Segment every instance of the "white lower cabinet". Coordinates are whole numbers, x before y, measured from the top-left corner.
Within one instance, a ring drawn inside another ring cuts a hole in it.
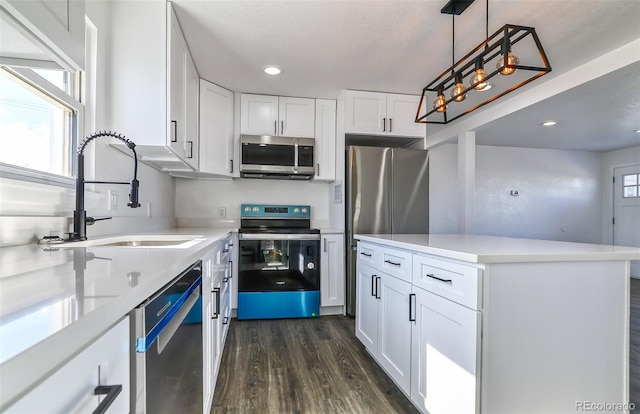
[[[129,391],[130,372],[129,368],[130,348],[129,318],[127,316],[94,342],[4,412],[9,413],[39,413],[52,412],[61,413],[81,413],[102,412],[98,409],[108,406],[105,413],[128,413],[130,404]],[[107,396],[110,389],[115,397]],[[121,391],[115,393],[119,386]]]
[[[231,280],[233,275],[231,264],[233,260],[233,241],[235,236],[232,234],[212,247],[212,250],[203,257],[203,322],[204,372],[204,413],[209,413],[213,402],[213,396],[218,375],[223,350],[231,319]]]
[[[322,245],[320,275],[320,283],[321,307],[334,306],[343,306],[345,303],[345,288],[344,265],[344,239],[343,234],[322,234]]]
[[[410,398],[422,412],[437,413],[474,413],[479,412],[478,384],[477,380],[479,356],[478,348],[480,328],[480,313],[414,286],[412,292],[412,318],[416,321],[412,324],[411,341],[411,358],[412,364]]]
[[[409,295],[411,291],[411,284],[378,271],[368,266],[358,263],[357,285],[356,316],[356,335],[383,368],[405,393],[410,393],[411,347],[411,324],[409,320]]]
[[[359,242],[358,247],[359,254],[357,263],[356,336],[391,378],[422,412],[431,414],[442,413],[475,413],[480,411],[479,400],[480,312],[416,286],[427,264],[440,266],[437,260],[431,263],[427,257],[414,255],[410,252]],[[393,275],[385,273],[389,261],[402,264],[402,270]],[[463,274],[478,278],[478,269],[471,268]],[[466,289],[461,288],[462,298],[473,296]],[[446,278],[435,281],[449,285]]]

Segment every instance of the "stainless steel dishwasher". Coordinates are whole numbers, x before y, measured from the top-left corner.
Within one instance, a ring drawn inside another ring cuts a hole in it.
[[[133,310],[131,314],[133,337],[135,341],[131,364],[131,413],[176,413],[187,412],[200,413],[203,409],[203,339],[201,302],[202,262],[198,261],[155,294]]]

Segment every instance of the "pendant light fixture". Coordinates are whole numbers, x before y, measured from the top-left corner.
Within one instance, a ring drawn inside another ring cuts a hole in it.
[[[415,121],[419,123],[447,124],[525,85],[551,71],[551,67],[534,28],[510,24],[506,24],[489,37],[488,30],[489,2],[486,0],[485,40],[479,45],[455,63],[455,16],[461,14],[475,0],[450,0],[441,10],[442,14],[452,14],[452,65],[424,87],[418,108]],[[428,102],[433,102],[432,109],[427,108]]]

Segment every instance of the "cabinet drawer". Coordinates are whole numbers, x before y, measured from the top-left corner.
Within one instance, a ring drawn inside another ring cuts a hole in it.
[[[379,249],[378,260],[379,260],[376,267],[391,275],[395,276],[410,283],[412,282],[412,269],[413,265],[412,260],[412,253],[407,251],[384,247]]]
[[[378,263],[378,259],[379,249],[377,246],[365,243],[358,242],[358,253],[357,257],[359,262],[367,264],[373,267],[377,267]]]
[[[481,270],[473,267],[445,261],[436,259],[430,257],[413,254],[413,284],[419,287],[472,309],[477,310],[481,308],[480,286],[481,280]]]

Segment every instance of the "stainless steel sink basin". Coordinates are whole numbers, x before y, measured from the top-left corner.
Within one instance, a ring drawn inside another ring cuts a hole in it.
[[[80,242],[67,243],[65,247],[112,247],[135,248],[189,248],[202,241],[205,240],[201,235],[130,235],[126,236],[110,237]]]

